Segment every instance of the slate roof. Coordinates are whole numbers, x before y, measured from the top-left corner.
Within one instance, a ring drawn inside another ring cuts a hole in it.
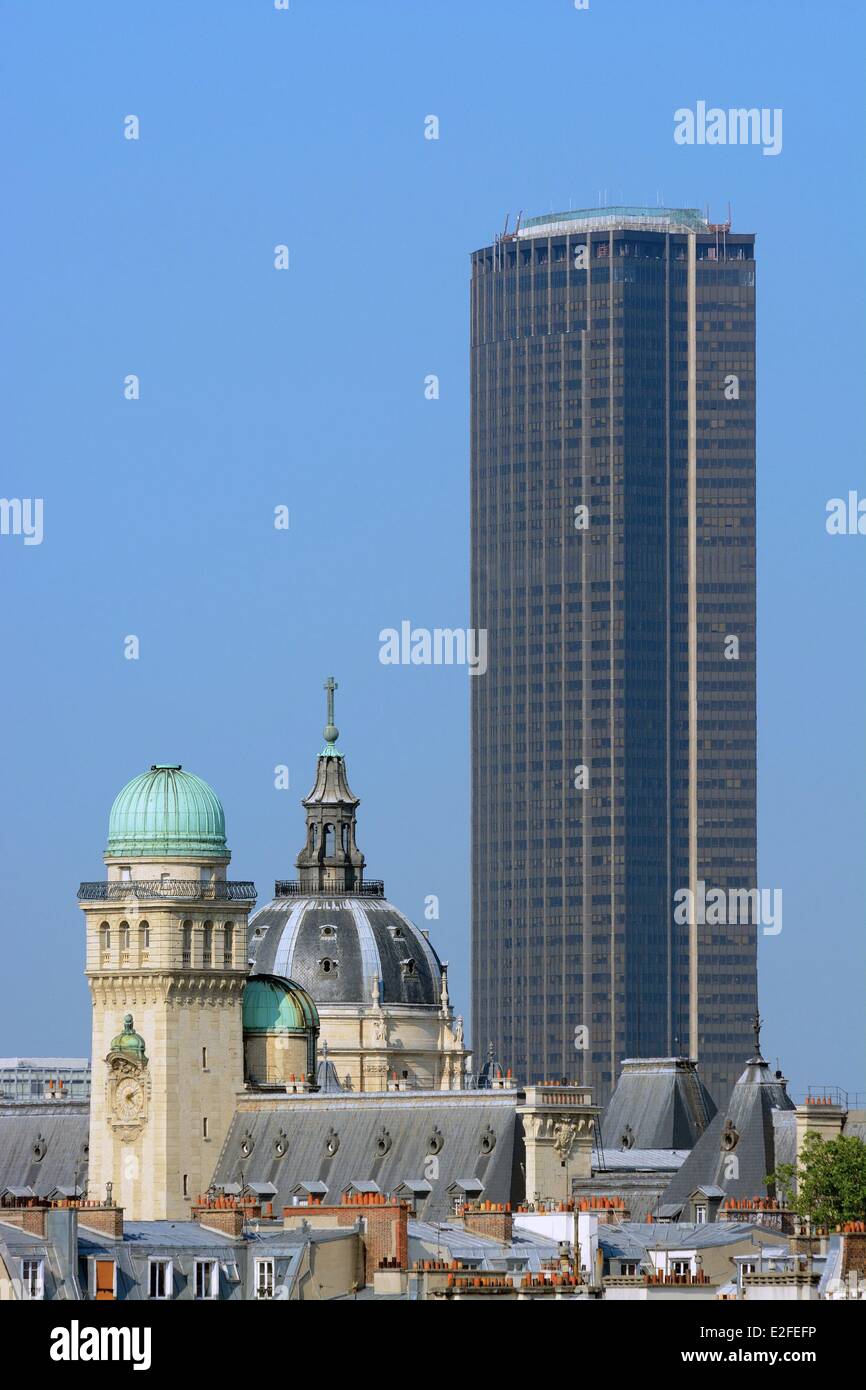
[[[382,1192],[391,1193],[402,1182],[427,1178],[433,1190],[424,1202],[423,1216],[441,1218],[451,1214],[454,1206],[447,1188],[456,1182],[476,1177],[483,1185],[483,1198],[498,1202],[516,1201],[515,1150],[520,1146],[515,1093],[488,1091],[475,1092],[393,1092],[332,1096],[300,1095],[291,1098],[279,1097],[236,1113],[212,1180],[218,1185],[240,1181],[268,1181],[276,1185],[275,1214],[292,1202],[292,1193],[300,1184],[318,1182],[328,1185],[326,1203],[339,1202],[340,1194],[352,1184],[374,1181]],[[488,1128],[496,1140],[490,1153],[482,1153],[482,1139],[489,1143]],[[284,1157],[277,1156],[275,1143],[283,1130]]]
[[[63,1186],[85,1187],[87,1172],[87,1147],[89,1124],[89,1107],[86,1102],[63,1102],[21,1103],[0,1105],[0,1191],[14,1187],[30,1187],[37,1196],[47,1196],[53,1189]],[[36,1156],[41,1149],[44,1153],[40,1159]]]
[[[665,1190],[661,1202],[683,1204],[698,1187],[717,1186],[728,1197],[770,1196],[764,1179],[790,1151],[790,1123],[776,1117],[781,1112],[794,1112],[794,1103],[787,1094],[784,1080],[776,1076],[762,1057],[756,1056],[749,1061],[732,1091],[726,1107],[717,1113],[689,1156]],[[723,1148],[722,1137],[729,1119],[738,1136],[734,1148]],[[780,1140],[778,1156],[776,1144],[777,1134]],[[736,1164],[728,1163],[729,1157],[736,1158]]]
[[[593,1172],[639,1172],[674,1171],[680,1168],[690,1153],[690,1149],[643,1149],[633,1148],[628,1150],[606,1149],[593,1157]]]
[[[220,1263],[221,1297],[234,1301],[255,1296],[254,1260],[259,1256],[273,1257],[275,1264],[274,1281],[292,1291],[308,1246],[346,1239],[350,1230],[285,1230],[277,1222],[270,1228],[266,1224],[235,1239],[201,1226],[195,1221],[155,1221],[151,1222],[126,1222],[123,1241],[112,1241],[79,1226],[79,1281],[86,1286],[89,1260],[102,1256],[115,1260],[118,1266],[118,1290],[120,1298],[136,1300],[148,1298],[148,1263],[152,1256],[171,1259],[174,1269],[173,1298],[190,1299],[194,1296],[194,1270],[196,1257],[215,1259]],[[234,1281],[227,1279],[227,1267],[237,1265],[239,1279]]]
[[[698,1075],[696,1063],[686,1058],[624,1059],[619,1079],[601,1121],[601,1139],[605,1152],[625,1148],[624,1137],[628,1136],[633,1148],[654,1149],[692,1149],[716,1112],[715,1103]]]
[[[721,1247],[752,1237],[757,1229],[763,1229],[750,1222],[723,1222],[689,1223],[680,1222],[646,1223],[627,1222],[616,1226],[598,1225],[598,1238],[608,1254],[608,1246],[627,1249],[625,1256],[614,1255],[614,1258],[634,1258],[633,1251],[639,1248],[645,1253],[650,1250],[679,1250]],[[767,1234],[778,1240],[778,1231],[767,1230]]]
[[[539,1271],[543,1262],[556,1258],[560,1251],[556,1240],[515,1227],[511,1243],[503,1242],[468,1231],[459,1223],[431,1222],[409,1219],[408,1228],[410,1261],[433,1258],[456,1259],[477,1263],[480,1269],[500,1270],[519,1262],[526,1270]]]

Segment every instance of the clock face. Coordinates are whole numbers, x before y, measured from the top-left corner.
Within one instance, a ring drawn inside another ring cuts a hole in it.
[[[140,1083],[133,1080],[125,1080],[119,1084],[116,1091],[115,1102],[117,1113],[124,1118],[137,1118],[142,1114],[144,1103],[144,1094]]]

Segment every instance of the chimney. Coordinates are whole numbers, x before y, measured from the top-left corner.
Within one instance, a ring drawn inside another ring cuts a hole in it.
[[[21,1227],[24,1232],[44,1239],[46,1235],[46,1220],[47,1208],[43,1206],[23,1208]]]
[[[373,1284],[375,1271],[383,1267],[405,1271],[408,1267],[408,1204],[385,1199],[377,1201],[377,1205],[362,1208],[364,1226],[362,1238],[365,1250],[365,1283]]]
[[[506,1244],[512,1243],[513,1219],[510,1204],[495,1204],[487,1202],[474,1207],[464,1206],[462,1210],[463,1229],[471,1233],[488,1237]]]
[[[119,1240],[123,1240],[124,1230],[124,1209],[116,1206],[99,1204],[91,1206],[85,1203],[78,1208],[78,1220],[79,1226]]]
[[[199,1222],[202,1228],[237,1239],[242,1235],[246,1218],[246,1209],[240,1205],[227,1205],[219,1207],[193,1206],[192,1211],[193,1219]]]

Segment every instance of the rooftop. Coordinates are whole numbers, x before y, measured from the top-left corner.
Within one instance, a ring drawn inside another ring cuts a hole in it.
[[[707,232],[712,228],[699,209],[617,205],[552,213],[527,219],[520,224],[516,234],[519,238],[575,231],[600,231],[615,228],[667,232]]]

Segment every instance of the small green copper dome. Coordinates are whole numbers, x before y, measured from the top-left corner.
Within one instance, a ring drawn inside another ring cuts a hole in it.
[[[259,975],[249,977],[244,989],[242,1019],[244,1034],[262,1034],[280,1032],[304,1033],[319,1029],[320,1021],[316,1005],[307,991],[292,981],[279,976]]]
[[[133,1029],[133,1018],[132,1014],[125,1014],[123,1022],[123,1031],[111,1041],[110,1052],[119,1052],[131,1055],[143,1060],[145,1059],[145,1044],[143,1038]]]
[[[135,858],[145,856],[162,856],[188,858],[226,856],[224,811],[219,799],[206,782],[179,766],[153,765],[150,770],[137,776],[122,789],[115,800],[110,813],[107,855],[114,858]]]

